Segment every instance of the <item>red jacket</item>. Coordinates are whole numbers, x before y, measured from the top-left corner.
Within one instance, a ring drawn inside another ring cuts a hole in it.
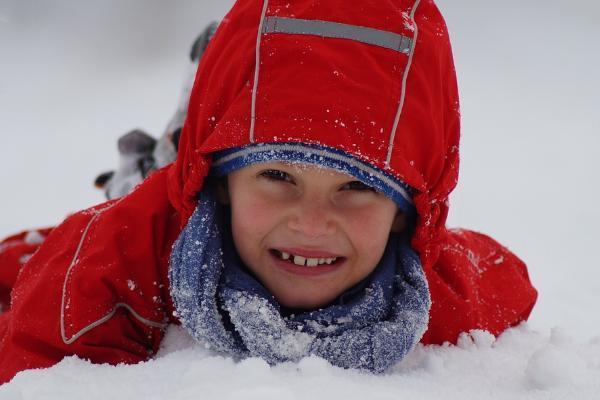
[[[253,143],[288,142],[317,143],[340,150],[390,174],[415,189],[414,202],[419,216],[411,245],[418,253],[429,282],[432,299],[429,328],[422,340],[426,343],[454,342],[460,332],[481,328],[497,334],[527,318],[535,302],[536,293],[529,281],[525,265],[510,252],[486,236],[473,232],[445,228],[449,196],[458,178],[459,113],[456,81],[449,39],[443,19],[431,0],[362,1],[360,5],[342,0],[316,1],[239,0],[221,24],[202,60],[192,94],[176,163],[153,174],[129,195],[72,215],[52,232],[23,267],[12,290],[10,310],[0,316],[0,382],[5,382],[24,369],[50,366],[66,356],[75,354],[94,362],[133,363],[146,359],[158,349],[166,324],[177,322],[169,293],[168,262],[172,244],[193,211],[214,151]],[[409,45],[404,51],[353,39],[310,34],[276,33],[265,28],[267,22],[286,19],[331,22],[349,27],[362,36],[368,27]],[[6,295],[13,283],[8,279],[20,269],[18,246],[0,246],[0,289]]]

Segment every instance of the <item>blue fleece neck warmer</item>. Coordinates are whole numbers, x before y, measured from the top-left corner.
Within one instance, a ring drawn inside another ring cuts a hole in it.
[[[179,317],[183,325],[193,337],[202,342],[209,343],[213,349],[239,357],[261,357],[271,364],[298,360],[309,355],[320,356],[336,366],[382,372],[402,359],[420,340],[427,327],[429,310],[431,305],[427,282],[417,256],[399,235],[392,234],[381,262],[369,277],[344,293],[334,303],[323,309],[293,314],[291,310],[284,310],[267,290],[250,274],[237,255],[228,228],[228,218],[215,200],[209,188],[201,193],[198,207],[174,245],[170,263],[171,294]]]

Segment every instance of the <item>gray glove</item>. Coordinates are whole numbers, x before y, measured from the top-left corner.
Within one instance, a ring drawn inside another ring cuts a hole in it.
[[[139,183],[155,170],[173,161],[176,156],[177,143],[173,141],[175,135],[165,135],[158,141],[147,133],[141,130],[133,130],[119,138],[118,142],[119,160],[118,168],[114,171],[110,171],[99,175],[95,181],[95,186],[104,190],[107,198],[112,199],[123,196],[129,192]],[[156,160],[161,160],[159,164]]]
[[[161,138],[157,140],[147,133],[138,129],[129,132],[118,139],[119,164],[116,170],[103,173],[98,176],[95,181],[95,186],[104,191],[108,200],[120,197],[130,192],[134,187],[145,179],[152,172],[172,162],[176,159],[179,138],[187,113],[189,98],[194,81],[197,68],[203,54],[218,26],[217,22],[211,22],[195,40],[190,51],[190,63],[180,98],[179,104],[173,116],[169,122]]]

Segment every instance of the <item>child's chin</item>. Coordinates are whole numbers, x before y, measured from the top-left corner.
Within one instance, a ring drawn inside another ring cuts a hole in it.
[[[323,308],[332,302],[337,296],[336,294],[325,296],[321,293],[317,295],[310,293],[290,293],[290,291],[286,291],[278,296],[276,293],[275,297],[279,303],[279,304],[287,308],[306,310],[313,310]]]

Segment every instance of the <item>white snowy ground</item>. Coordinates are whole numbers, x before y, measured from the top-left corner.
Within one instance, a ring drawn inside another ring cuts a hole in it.
[[[600,264],[596,250],[600,242],[600,187],[597,175],[600,170],[600,54],[597,50],[600,4],[591,0],[528,2],[515,0],[484,2],[438,0],[452,34],[462,100],[463,125],[461,182],[453,197],[450,224],[487,232],[523,257],[541,296],[528,324],[509,331],[495,341],[486,333],[476,332],[455,347],[422,347],[387,376],[374,376],[336,369],[315,358],[272,368],[255,359],[238,362],[212,355],[176,328],[169,332],[164,348],[155,360],[135,366],[99,366],[71,358],[48,370],[23,372],[0,389],[0,399],[55,399],[252,398],[437,399],[600,399]],[[168,2],[143,0],[92,2],[3,0],[0,9],[0,237],[24,228],[56,224],[68,213],[103,200],[91,184],[97,173],[116,165],[116,138],[130,129],[140,127],[160,135],[176,105],[189,44],[206,22],[223,15],[233,1],[179,0]]]

